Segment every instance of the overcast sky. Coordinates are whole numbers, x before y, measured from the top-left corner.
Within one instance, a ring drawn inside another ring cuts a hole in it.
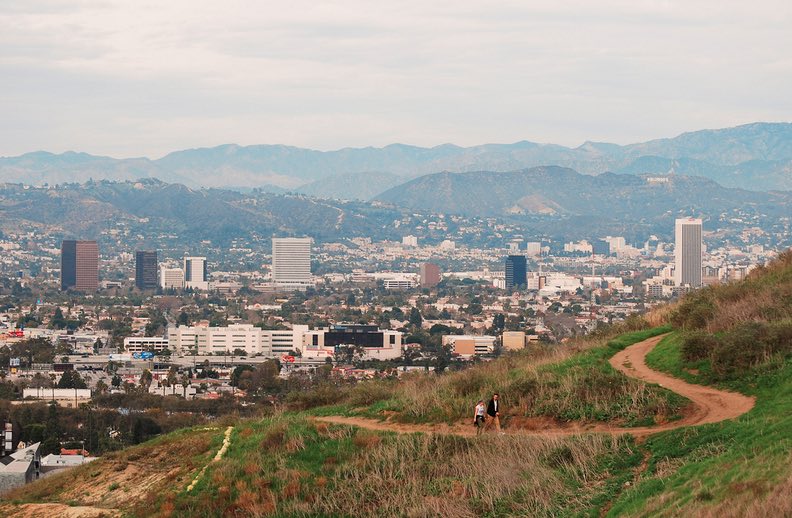
[[[731,126],[751,121],[792,121],[792,1],[698,1],[610,0],[485,2],[420,0],[327,2],[292,0],[288,2],[218,0],[118,1],[0,0],[0,155],[14,155],[35,150],[77,150],[120,157],[145,156],[155,158],[176,149],[233,143],[244,144],[276,143],[323,149],[385,145],[396,142],[427,146],[450,142],[461,145],[528,140],[576,146],[587,140],[629,143],[699,129]]]

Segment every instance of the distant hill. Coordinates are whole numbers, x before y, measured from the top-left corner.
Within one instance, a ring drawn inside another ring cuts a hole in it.
[[[550,166],[505,173],[488,171],[461,173],[439,173],[418,178],[384,192],[377,199],[397,206],[436,212],[474,216],[502,216],[512,214],[532,214],[570,216],[582,215],[611,218],[619,220],[634,220],[655,218],[682,210],[714,214],[731,208],[748,207],[769,215],[789,214],[792,209],[792,193],[764,193],[723,187],[711,180],[699,177],[674,175],[655,177],[606,173],[596,176],[582,175],[569,168]]]
[[[0,223],[11,225],[19,221],[28,221],[47,227],[52,233],[76,236],[97,236],[121,222],[142,236],[173,235],[190,242],[208,239],[216,243],[227,243],[234,239],[283,234],[306,235],[322,240],[375,235],[401,214],[396,210],[364,204],[336,202],[316,199],[301,195],[277,195],[259,191],[247,194],[217,189],[193,189],[180,184],[168,184],[155,179],[145,179],[135,182],[93,182],[50,188],[24,188],[18,184],[0,184]]]
[[[368,200],[388,189],[407,181],[406,177],[384,172],[363,172],[334,176],[321,179],[299,187],[297,192],[321,198],[346,199]]]
[[[377,148],[348,148],[332,151],[321,151],[281,145],[240,146],[233,144],[177,151],[156,160],[145,158],[117,159],[72,152],[57,154],[34,152],[15,157],[0,158],[0,181],[37,185],[107,179],[121,181],[155,177],[171,183],[181,183],[193,187],[262,187],[268,185],[290,190],[303,187],[309,192],[316,181],[372,171],[397,176],[411,177],[439,172],[510,171],[544,165],[555,165],[572,168],[585,174],[597,175],[605,172],[656,173],[673,169],[678,174],[706,176],[728,186],[767,190],[792,190],[792,123],[754,123],[731,128],[690,132],[675,137],[622,146],[608,143],[587,142],[576,148],[524,141],[511,144],[488,144],[464,148],[450,144],[427,148],[398,144]],[[359,176],[362,194],[378,190],[381,176]]]

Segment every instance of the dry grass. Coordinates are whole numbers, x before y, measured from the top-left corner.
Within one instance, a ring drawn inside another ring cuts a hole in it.
[[[437,435],[403,435],[392,437],[340,467],[335,476],[334,491],[320,492],[311,507],[314,513],[336,515],[419,516],[477,516],[490,513],[520,516],[537,516],[554,508],[562,494],[571,508],[585,509],[588,497],[583,492],[571,491],[565,476],[581,487],[593,485],[602,477],[596,468],[596,460],[612,451],[629,447],[622,439],[600,436],[585,437],[576,440],[553,438],[489,437],[477,440]]]

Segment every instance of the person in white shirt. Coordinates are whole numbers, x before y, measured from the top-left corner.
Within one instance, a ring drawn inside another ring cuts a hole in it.
[[[485,422],[485,418],[486,408],[484,404],[483,400],[479,400],[475,408],[474,417],[474,424],[477,428],[477,436],[481,434],[483,430]]]

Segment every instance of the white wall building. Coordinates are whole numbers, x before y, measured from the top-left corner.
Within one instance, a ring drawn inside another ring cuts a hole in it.
[[[537,256],[541,255],[541,242],[526,242],[526,256]]]
[[[402,240],[402,244],[403,246],[412,247],[417,247],[418,245],[418,239],[417,237],[412,235],[407,235],[409,236],[404,236]]]
[[[277,288],[288,290],[303,290],[314,284],[311,272],[311,238],[272,238],[272,280]]]
[[[189,256],[184,258],[184,278],[185,288],[190,288],[198,290],[209,290],[207,265],[205,257],[197,257]]]
[[[131,353],[149,351],[160,352],[168,348],[169,340],[163,337],[126,337],[124,340],[124,350]]]
[[[694,218],[681,218],[675,220],[675,264],[674,279],[677,286],[688,285],[692,287],[700,287],[702,283],[702,220]]]
[[[170,268],[162,266],[160,270],[160,285],[163,290],[172,289],[180,290],[184,288],[184,270],[177,268]]]
[[[247,324],[239,324],[223,327],[198,327],[182,326],[168,329],[169,345],[175,352],[189,354],[197,343],[197,354],[202,355],[231,353],[237,349],[243,349],[247,355],[261,355],[266,357],[277,358],[295,353],[309,359],[332,357],[336,346],[343,344],[355,345],[357,340],[362,340],[366,359],[385,359],[396,358],[402,355],[402,333],[398,331],[384,330],[377,330],[375,326],[335,326],[313,330],[306,325],[294,325],[292,329],[266,330]]]

